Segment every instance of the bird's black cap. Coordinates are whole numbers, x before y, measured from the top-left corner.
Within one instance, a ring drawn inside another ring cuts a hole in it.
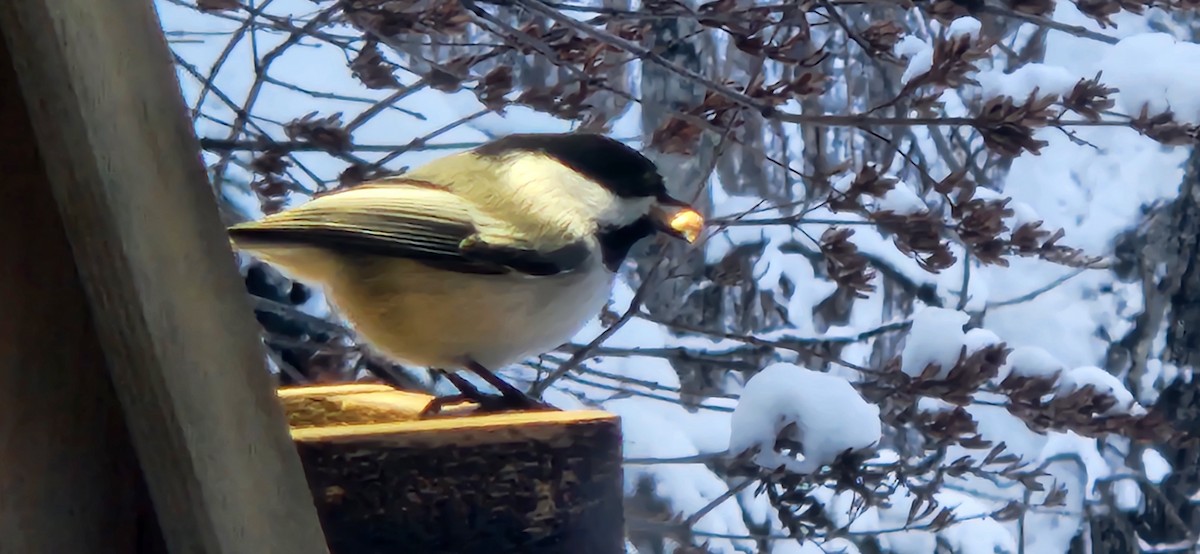
[[[560,134],[513,134],[494,140],[475,149],[477,155],[489,157],[497,157],[517,151],[539,152],[551,157],[608,189],[618,196],[626,198],[646,197],[667,198],[667,190],[655,164],[636,150],[616,140],[600,134],[584,133],[564,133]]]

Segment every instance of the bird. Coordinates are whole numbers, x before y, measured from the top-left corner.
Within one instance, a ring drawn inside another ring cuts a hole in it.
[[[395,176],[383,177],[323,194],[297,206],[227,227],[234,248],[272,265],[293,278],[322,288],[329,302],[365,343],[393,361],[442,373],[461,392],[453,400],[492,401],[496,409],[549,408],[495,375],[493,371],[557,348],[581,330],[607,304],[619,270],[634,244],[659,233],[694,244],[704,229],[704,219],[693,206],[672,196],[656,164],[636,149],[601,133],[513,133],[440,158]],[[489,397],[454,372],[465,370],[475,373],[500,393]]]

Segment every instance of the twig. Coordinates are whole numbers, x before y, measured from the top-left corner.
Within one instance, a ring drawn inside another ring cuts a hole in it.
[[[210,83],[211,79],[199,72],[197,68],[186,61],[176,53],[172,52],[173,58],[178,66],[183,68],[192,77],[203,83]],[[212,93],[238,115],[243,113],[240,107],[231,98],[218,88],[212,87]],[[303,164],[289,154],[289,158],[298,169],[308,175],[315,183],[319,183],[320,178]],[[257,116],[246,118],[246,124],[263,136],[266,136],[266,130],[253,121]],[[221,124],[233,129],[233,123],[220,121]],[[203,118],[216,121],[216,118],[202,114]],[[212,183],[215,186],[219,184],[220,180],[214,179]],[[298,182],[298,179],[288,173],[292,180]]]
[[[235,30],[224,48],[210,68],[208,75],[215,76],[226,62],[238,43],[255,24],[255,16],[251,15],[245,19],[241,25]],[[196,123],[206,98],[212,87],[212,82],[206,79],[202,81],[202,86],[192,113],[192,124]],[[274,0],[265,0],[259,9],[266,9]]]
[[[987,309],[991,309],[1023,303],[1031,301],[1043,294],[1050,291],[1069,280],[1085,272],[1089,268],[1079,268],[1071,272],[1058,278],[1051,282],[1028,293],[1017,297],[987,304]]]
[[[705,463],[724,458],[729,455],[727,451],[716,453],[704,453],[693,455],[668,458],[624,458],[623,463],[629,465],[654,465],[677,464],[684,464]]]
[[[277,59],[291,46],[297,43],[309,32],[328,21],[340,8],[339,4],[321,11],[319,15],[310,20],[299,30],[290,34],[288,38],[269,52],[260,60],[256,58],[256,78],[252,85],[242,106],[236,110],[237,115],[228,138],[232,140],[236,139],[242,132],[249,116],[249,112],[255,104],[265,82],[262,78],[269,70],[270,65]],[[223,181],[225,171],[229,163],[230,155],[226,153],[213,168],[214,183],[219,183]]]
[[[487,109],[484,109],[459,119],[416,139],[414,139],[406,146],[392,152],[371,165],[371,169],[378,170],[391,161],[410,151],[424,148],[428,141],[491,112]]]
[[[402,88],[396,91],[387,97],[377,102],[371,107],[365,110],[344,126],[345,132],[352,132],[375,116],[387,109],[393,108],[395,103],[404,98],[420,90],[426,86],[426,81],[422,79],[412,84]]]
[[[564,26],[592,36],[605,43],[631,53],[646,61],[652,62],[692,83],[696,84],[737,103],[765,115],[773,113],[775,109],[744,94],[731,89],[670,61],[657,53],[632,42],[564,15],[538,0],[515,0],[516,3],[559,23]]]
[[[682,525],[690,529],[701,519],[718,506],[757,481],[757,479],[751,478],[746,478],[734,486],[729,488],[723,493],[687,518]]]
[[[1092,31],[1080,26],[1065,24],[1046,17],[1022,13],[1015,10],[993,5],[984,4],[979,7],[979,12],[1024,20],[1037,25],[1083,38],[1099,41],[1108,44],[1118,44],[1119,38]]]
[[[601,344],[637,315],[649,290],[648,285],[659,271],[663,257],[660,254],[635,294],[629,306],[616,322],[609,326],[582,349],[578,351],[566,361],[540,381],[533,384],[528,392],[529,395],[539,399],[552,384],[580,364],[585,359],[590,356],[591,349]]]
[[[376,105],[379,101],[374,99],[313,90],[266,75],[264,78],[268,83],[283,88],[308,95],[315,98],[329,99],[364,104]],[[423,121],[428,119],[423,114],[397,106],[390,105],[385,108],[406,114]]]

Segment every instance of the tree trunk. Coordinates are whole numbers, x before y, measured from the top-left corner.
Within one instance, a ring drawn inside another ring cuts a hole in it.
[[[1165,311],[1166,349],[1162,361],[1182,367],[1195,367],[1200,361],[1200,268],[1195,263],[1200,257],[1200,151],[1195,151],[1188,160],[1179,196],[1157,213],[1149,215],[1139,229],[1118,243],[1118,253],[1133,258],[1146,292],[1146,313],[1139,317],[1136,327],[1109,350],[1109,369],[1126,370],[1131,386],[1140,384],[1151,342],[1157,334]],[[1191,499],[1200,489],[1200,446],[1193,433],[1200,427],[1200,385],[1195,380],[1177,379],[1163,387],[1155,406],[1185,437],[1156,447],[1174,469],[1159,487],[1143,486],[1147,504],[1142,514],[1129,514],[1129,525],[1110,527],[1106,533],[1092,536],[1098,552],[1121,551],[1123,545],[1136,544],[1138,537],[1152,545],[1175,543],[1195,535],[1200,529],[1200,513]]]

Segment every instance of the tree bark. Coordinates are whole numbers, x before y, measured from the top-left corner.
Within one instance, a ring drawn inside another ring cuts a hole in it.
[[[1125,371],[1131,385],[1140,385],[1152,341],[1157,334],[1165,313],[1166,347],[1162,361],[1182,367],[1195,367],[1200,361],[1200,258],[1200,149],[1189,157],[1178,197],[1169,204],[1147,217],[1142,225],[1118,244],[1118,253],[1126,258],[1117,270],[1136,274],[1144,283],[1146,309],[1131,332],[1113,345],[1109,354],[1110,370]],[[1142,485],[1146,500],[1143,513],[1128,515],[1129,525],[1113,526],[1107,533],[1092,536],[1098,552],[1119,552],[1129,544],[1137,545],[1138,537],[1150,544],[1170,544],[1195,536],[1200,530],[1200,512],[1191,498],[1200,491],[1200,443],[1194,433],[1200,426],[1200,384],[1193,379],[1177,379],[1164,385],[1154,408],[1167,418],[1182,436],[1156,448],[1172,466],[1172,473],[1157,487]]]

